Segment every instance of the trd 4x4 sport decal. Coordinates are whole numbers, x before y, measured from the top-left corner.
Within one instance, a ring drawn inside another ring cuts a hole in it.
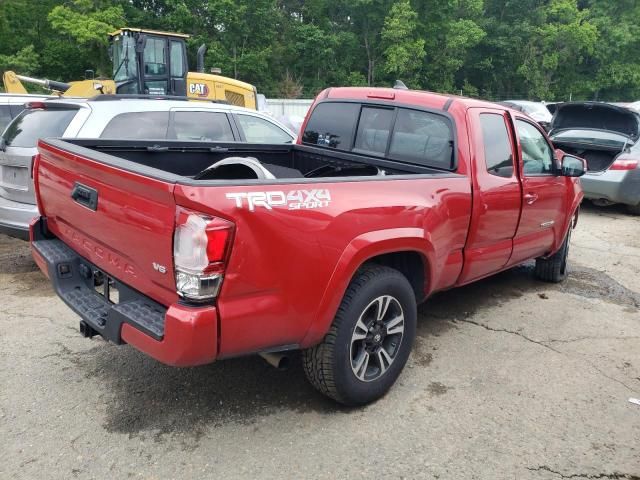
[[[313,209],[327,207],[332,199],[328,189],[313,189],[311,190],[292,190],[288,192],[279,191],[259,192],[249,192],[227,193],[225,198],[235,201],[236,207],[241,208],[247,208],[251,211],[255,211],[256,207],[261,207],[271,210],[275,207],[286,207],[290,210],[307,209]]]

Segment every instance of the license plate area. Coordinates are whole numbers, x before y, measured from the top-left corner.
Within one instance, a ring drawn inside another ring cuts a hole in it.
[[[80,271],[81,274],[97,294],[103,297],[112,304],[116,305],[120,303],[120,286],[118,281],[104,272],[96,268],[85,264],[80,264]]]
[[[100,281],[96,283],[96,281],[94,278],[94,287],[95,291],[106,299],[112,304],[119,304],[119,294],[118,285],[115,279],[106,275],[102,274],[101,277],[102,277]]]
[[[28,168],[19,166],[2,165],[0,168],[1,173],[0,176],[0,187],[15,190],[27,192],[28,191],[30,178]]]

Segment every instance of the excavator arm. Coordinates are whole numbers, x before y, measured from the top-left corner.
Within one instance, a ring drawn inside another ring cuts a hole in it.
[[[89,98],[101,94],[115,94],[115,83],[111,80],[98,80],[92,79],[88,80],[74,81],[68,83],[45,79],[39,79],[31,77],[19,75],[12,71],[6,71],[3,76],[3,82],[7,93],[20,94],[28,94],[22,82],[28,83],[36,85],[60,95],[64,95],[70,97],[80,97]]]
[[[5,71],[3,75],[3,82],[4,88],[6,93],[17,94],[26,94],[28,93],[24,86],[21,82],[17,75],[12,71]]]

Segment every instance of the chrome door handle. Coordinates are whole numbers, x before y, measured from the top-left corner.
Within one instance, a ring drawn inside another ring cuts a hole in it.
[[[532,204],[538,199],[538,195],[533,193],[529,193],[524,195],[524,198],[527,204],[531,205]]]

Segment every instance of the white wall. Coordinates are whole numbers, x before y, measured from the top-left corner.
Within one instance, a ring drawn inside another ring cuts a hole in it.
[[[313,99],[267,99],[266,102],[268,111],[277,118],[284,116],[288,116],[293,115],[301,117],[305,116],[309,108],[313,102]]]

